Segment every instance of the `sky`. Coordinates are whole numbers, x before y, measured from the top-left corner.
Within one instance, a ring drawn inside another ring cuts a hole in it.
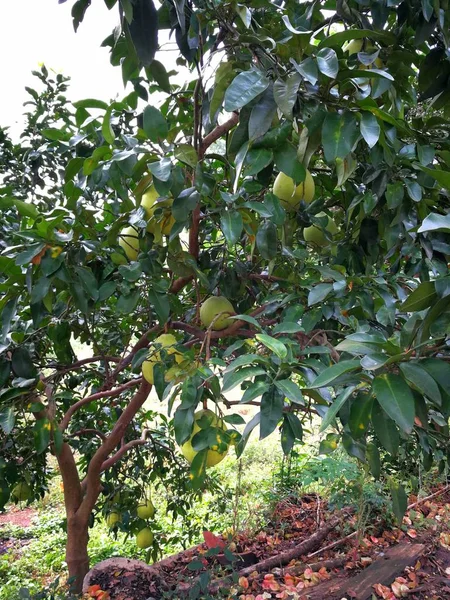
[[[39,69],[39,63],[45,63],[46,67],[71,77],[71,82],[68,97],[73,101],[89,97],[101,99],[106,101],[125,94],[120,69],[109,64],[109,49],[100,47],[101,43],[112,31],[119,21],[117,5],[109,12],[102,0],[93,0],[77,33],[74,32],[70,13],[74,0],[69,0],[63,4],[58,4],[58,0],[2,0],[0,10],[0,20],[2,24],[2,33],[0,37],[1,74],[2,88],[0,95],[0,126],[10,126],[13,134],[20,130],[24,109],[23,104],[29,97],[24,88],[26,86],[34,87],[34,78],[31,74],[32,70]]]

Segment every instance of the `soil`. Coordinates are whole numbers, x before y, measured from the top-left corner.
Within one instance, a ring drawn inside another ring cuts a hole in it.
[[[20,509],[16,508],[12,508],[6,513],[0,514],[0,555],[4,554],[9,551],[12,547],[17,547],[17,545],[24,546],[30,542],[25,539],[17,540],[4,533],[4,526],[8,524],[14,525],[25,529],[31,526],[33,518],[37,515],[37,511],[33,509],[29,508]]]
[[[261,574],[255,572],[247,577],[240,577],[239,582],[220,586],[222,591],[227,587],[234,586],[234,593],[242,600],[278,599],[287,600],[315,600],[333,597],[332,592],[343,582],[349,591],[345,598],[357,600],[371,600],[371,596],[378,599],[395,600],[400,597],[416,600],[450,600],[450,492],[442,496],[419,505],[405,517],[402,529],[385,527],[381,520],[372,524],[371,530],[360,540],[353,538],[311,559],[305,557]],[[101,590],[108,592],[104,599],[117,600],[161,600],[168,596],[179,599],[186,598],[190,590],[204,578],[215,579],[229,575],[230,569],[220,565],[206,545],[202,545],[156,564],[151,569],[130,571],[111,568],[96,574],[90,582],[93,598]],[[292,498],[280,502],[265,529],[251,538],[243,533],[235,537],[236,552],[253,552],[258,562],[277,555],[296,546],[316,532],[330,517],[325,504],[315,494],[298,499]],[[397,546],[408,545],[412,546],[420,543],[425,545],[424,553],[402,572],[392,572],[392,581],[385,586],[376,581],[370,582],[372,593],[366,598],[351,595],[352,581],[356,575],[377,561],[382,561],[385,553]],[[343,531],[333,530],[321,546],[324,547],[348,534],[348,527],[356,526],[356,516],[346,520]],[[313,593],[316,586],[319,596]]]

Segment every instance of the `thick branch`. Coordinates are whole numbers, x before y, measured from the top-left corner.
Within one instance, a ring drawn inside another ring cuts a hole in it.
[[[95,393],[80,400],[70,407],[65,414],[60,424],[60,429],[63,433],[68,425],[73,414],[79,410],[83,406],[89,403],[102,398],[119,396],[122,392],[141,383],[142,378],[137,378],[123,384],[112,390],[106,390]]]
[[[96,435],[97,436],[104,440],[106,439],[106,435],[100,431],[96,429],[90,428],[83,428],[73,433],[68,436],[70,438],[77,437],[81,435],[88,434]]]
[[[144,429],[142,433],[141,438],[132,440],[126,443],[114,454],[102,463],[101,472],[103,472],[118,462],[122,457],[125,454],[131,449],[137,446],[143,445],[147,442],[146,438],[149,431],[148,429]]]
[[[219,125],[203,139],[199,151],[199,158],[203,158],[206,151],[211,145],[219,139],[226,133],[228,133],[232,128],[238,124],[239,120],[239,113],[233,112],[231,117],[226,122],[221,125]]]
[[[91,512],[96,502],[101,489],[100,480],[100,475],[102,471],[102,467],[107,458],[123,437],[127,428],[139,410],[145,402],[151,390],[151,385],[146,380],[142,380],[141,385],[117,421],[112,431],[96,452],[92,458],[89,465],[86,480],[86,494],[79,510],[80,516],[82,518],[88,519]]]
[[[70,365],[65,366],[63,365],[57,365],[51,368],[56,368],[56,373],[44,378],[44,382],[52,379],[55,377],[80,368],[85,365],[90,363],[103,361],[120,363],[120,359],[118,357],[110,356],[103,356],[99,355],[88,358],[82,359]]]
[[[78,472],[74,456],[70,447],[67,443],[63,443],[60,451],[56,456],[61,474],[63,483],[64,493],[64,498],[67,518],[69,518],[75,514],[82,502],[82,490]]]

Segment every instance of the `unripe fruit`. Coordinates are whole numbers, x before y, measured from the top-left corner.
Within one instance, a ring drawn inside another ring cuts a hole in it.
[[[303,236],[306,242],[310,243],[319,247],[327,246],[330,242],[325,235],[323,230],[319,226],[312,225],[312,226],[305,228],[303,232]],[[327,217],[328,221],[325,229],[333,236],[338,233],[338,229],[334,221],[323,212],[317,213],[317,217]]]
[[[111,511],[106,517],[106,523],[109,528],[113,528],[117,523],[121,521],[121,516],[118,512],[114,511]]]
[[[144,519],[148,519],[153,517],[155,513],[155,508],[150,498],[147,501],[139,504],[137,510],[137,514],[139,518]]]
[[[233,306],[229,300],[223,296],[210,296],[202,305],[200,309],[200,319],[203,325],[206,327],[212,326],[213,330],[218,331],[229,327],[234,321],[228,317],[231,315],[235,315],[235,311]]]
[[[350,41],[345,45],[344,50],[346,52],[351,56],[351,55],[356,54],[362,50],[363,46],[363,40],[361,39],[355,39],[351,41]]]
[[[123,249],[127,257],[131,261],[136,261],[139,251],[139,243],[138,230],[133,226],[128,226],[123,228],[119,236],[119,244]]]
[[[31,490],[29,486],[26,482],[20,482],[12,489],[11,496],[19,501],[26,501],[30,499],[32,494]]]
[[[309,170],[306,170],[305,180],[296,186],[294,180],[290,177],[281,172],[278,175],[275,180],[273,188],[273,192],[280,200],[283,207],[287,210],[291,212],[297,211],[301,200],[308,204],[313,200],[315,193],[315,187],[314,180]]]
[[[196,412],[194,416],[194,426],[191,436],[181,447],[181,452],[190,464],[194,459],[198,452],[192,446],[192,439],[201,429],[197,422],[206,416],[210,422],[210,426],[226,431],[226,427],[222,420],[218,419],[214,412],[207,409],[203,409]],[[228,447],[222,452],[218,452],[217,450],[209,449],[206,456],[206,466],[209,467],[216,465],[224,459],[228,451]],[[220,435],[218,431],[217,436],[218,447],[221,442]]]
[[[176,338],[171,334],[163,334],[154,340],[154,343],[160,344],[166,351],[169,355],[173,354],[176,362],[181,363],[184,359],[183,354],[177,351],[175,347],[177,343]],[[149,358],[142,363],[142,375],[149,383],[154,384],[153,370],[155,365],[156,364],[161,361],[161,355],[159,351],[154,351]],[[169,381],[166,374],[166,380]]]
[[[153,218],[156,211],[159,208],[163,209],[163,214],[156,220],[150,221],[146,230],[156,235],[160,232],[165,235],[169,235],[175,221],[170,210],[174,200],[171,198],[160,202],[156,202],[160,196],[152,184],[149,189],[143,195],[141,201],[141,205],[144,209],[146,213],[147,221]]]
[[[154,537],[152,531],[148,528],[146,527],[139,531],[136,537],[136,545],[140,548],[144,549],[149,547],[152,545]]]

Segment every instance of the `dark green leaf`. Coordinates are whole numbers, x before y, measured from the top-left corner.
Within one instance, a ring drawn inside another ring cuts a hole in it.
[[[144,109],[143,116],[143,129],[148,138],[153,142],[158,142],[164,140],[168,132],[168,125],[166,120],[158,109],[149,105]]]
[[[303,165],[298,160],[296,148],[286,142],[280,149],[275,152],[274,156],[275,164],[279,171],[281,171],[293,179],[297,183],[304,182],[306,175],[306,171]]]
[[[268,391],[264,393],[261,399],[261,409],[260,432],[260,440],[264,439],[273,432],[282,418],[284,403],[284,395],[279,392],[273,385]]]
[[[377,437],[383,446],[391,455],[396,456],[398,451],[400,440],[397,428],[394,422],[383,410],[378,402],[374,402],[372,409],[371,420]]]
[[[285,81],[281,79],[276,80],[274,84],[273,92],[276,104],[282,113],[288,118],[292,118],[292,112],[297,99],[297,95],[302,78],[300,74],[296,73],[289,75]]]
[[[373,442],[367,444],[366,453],[367,460],[369,464],[371,472],[375,479],[379,479],[381,472],[381,466],[380,453],[377,446]]]
[[[158,46],[158,14],[152,0],[133,0],[133,17],[128,26],[132,41],[138,57],[141,62],[144,66],[149,66],[153,60]]]
[[[169,316],[170,312],[170,305],[166,294],[160,293],[153,290],[149,290],[149,298],[150,302],[153,306],[158,317],[160,324],[163,325],[165,324]]]
[[[376,144],[379,138],[380,134],[380,127],[376,118],[374,115],[364,110],[361,115],[360,129],[363,137],[370,149]]]
[[[325,160],[329,163],[333,162],[338,158],[344,159],[353,149],[359,137],[359,132],[355,116],[351,112],[346,112],[342,114],[334,113],[328,113],[324,120],[322,128],[322,142],[324,149]]]
[[[266,334],[256,334],[255,339],[261,343],[269,349],[280,358],[282,359],[286,358],[287,354],[287,349],[285,345],[280,341]]]
[[[320,283],[311,289],[308,295],[308,307],[323,301],[329,294],[329,293],[333,291],[333,285],[325,283]]]
[[[36,370],[33,364],[29,351],[24,347],[22,346],[16,349],[15,349],[12,355],[12,369],[14,373],[17,377],[21,377],[25,379],[30,379],[36,377]]]
[[[369,425],[373,400],[370,394],[364,393],[358,393],[355,398],[351,406],[348,424],[352,435],[355,440],[361,438],[365,433]]]
[[[402,304],[400,308],[402,311],[409,312],[421,311],[431,306],[437,298],[434,282],[430,282],[426,281],[419,284],[419,285],[408,297]]]
[[[349,386],[339,395],[335,398],[331,406],[328,407],[327,411],[323,420],[319,431],[322,432],[328,428],[334,421],[339,412],[345,404],[353,392],[356,386]]]
[[[431,231],[437,231],[450,232],[450,214],[443,215],[435,213],[432,213],[426,217],[419,228],[417,233],[423,233]]]
[[[9,435],[14,428],[15,420],[14,408],[10,406],[5,408],[0,411],[0,427],[3,431],[5,435]]]
[[[395,421],[400,428],[406,433],[411,433],[414,423],[415,411],[414,398],[409,387],[401,377],[392,373],[388,373],[376,377],[373,382],[373,391],[380,405],[389,417]]]
[[[397,525],[400,527],[407,509],[407,496],[404,487],[399,483],[392,480],[390,482],[390,488],[393,505],[392,506],[394,514],[397,520]]]
[[[361,369],[360,360],[343,360],[323,370],[312,383],[307,386],[310,388],[319,388],[331,385],[333,382],[344,374],[353,371]]]
[[[228,244],[232,245],[236,244],[239,240],[243,229],[243,220],[242,216],[240,212],[236,210],[227,210],[222,213],[221,220],[221,228]]]
[[[268,260],[273,259],[277,253],[277,229],[274,223],[265,220],[259,227],[256,236],[256,241],[258,249],[262,257]]]
[[[231,112],[242,108],[264,91],[269,86],[270,80],[266,78],[262,72],[255,69],[241,73],[235,77],[231,84],[225,92],[224,103],[224,107],[226,111]]]
[[[298,385],[289,379],[275,381],[276,387],[282,392],[284,396],[292,402],[304,406],[305,403],[302,392]]]
[[[429,398],[436,404],[440,406],[442,402],[442,397],[438,385],[430,374],[422,367],[418,361],[412,361],[410,362],[406,362],[400,363],[400,368],[406,380],[425,396]]]
[[[253,149],[248,152],[246,156],[245,163],[247,165],[249,165],[245,167],[245,173],[248,175],[255,175],[261,171],[270,164],[273,160],[273,152],[269,149],[260,148],[258,149]]]
[[[224,375],[223,382],[222,392],[224,393],[232,389],[244,381],[249,381],[255,377],[255,376],[265,374],[266,370],[260,367],[252,366],[250,367],[246,367],[236,371],[233,371]]]
[[[323,48],[318,51],[317,57],[317,64],[320,71],[325,75],[330,78],[334,79],[339,71],[339,66],[337,57],[336,53],[333,49],[329,48]]]

